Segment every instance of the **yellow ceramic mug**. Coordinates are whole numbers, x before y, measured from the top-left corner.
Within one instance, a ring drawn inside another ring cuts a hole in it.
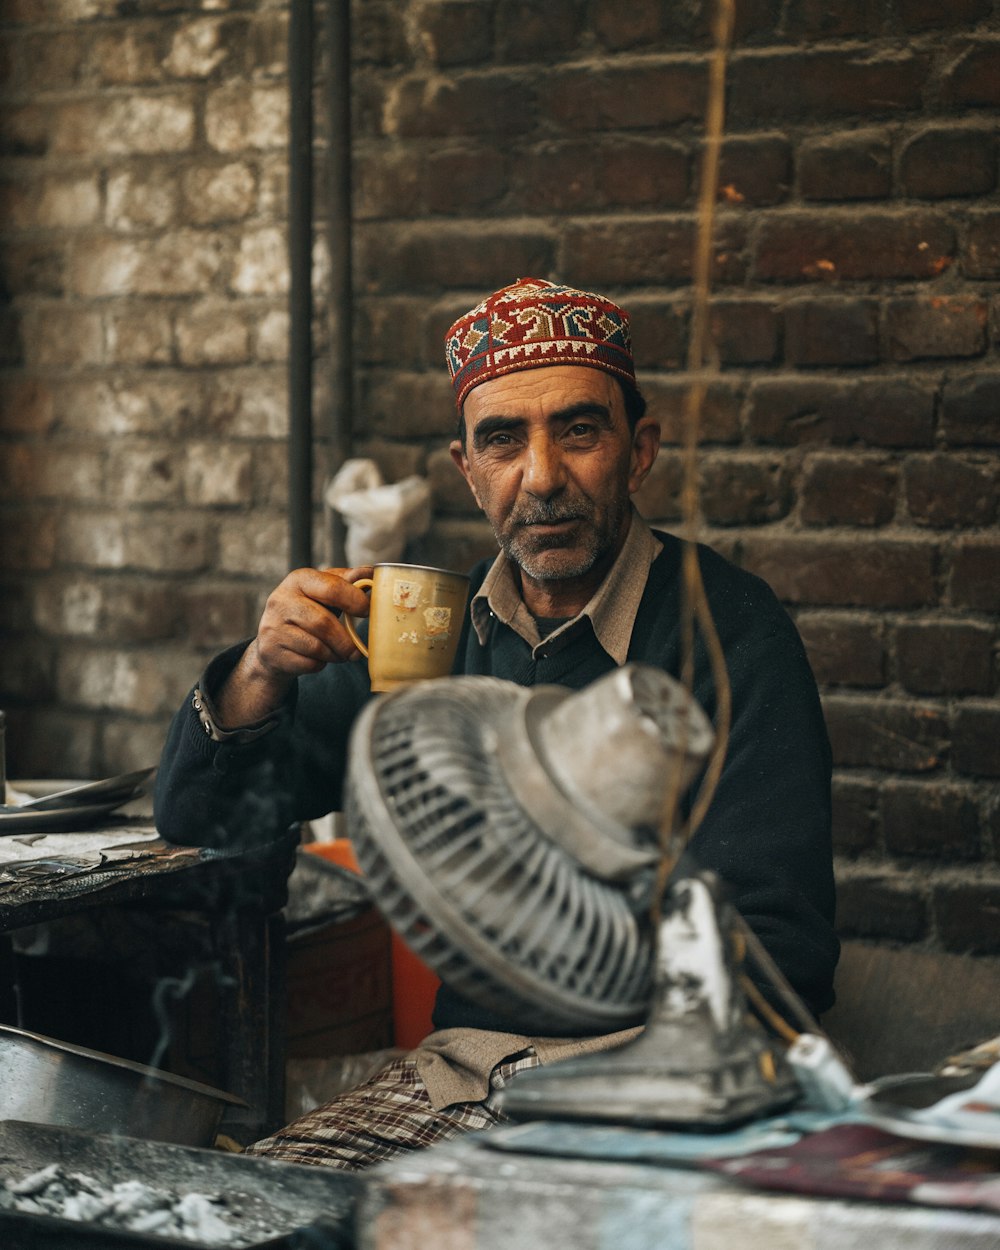
[[[412,681],[445,676],[451,673],[468,596],[469,579],[466,575],[431,567],[392,563],[374,565],[373,577],[360,579],[354,584],[361,589],[371,587],[368,645],[360,639],[350,619],[344,615],[344,624],[358,648],[367,658],[372,691],[385,691]]]

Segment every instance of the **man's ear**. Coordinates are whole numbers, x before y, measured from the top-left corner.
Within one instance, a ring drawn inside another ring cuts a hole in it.
[[[632,435],[632,443],[629,480],[628,487],[630,496],[638,490],[648,475],[659,451],[661,435],[660,425],[657,417],[644,415],[637,423]]]
[[[467,483],[477,505],[482,510],[482,505],[472,478],[469,463],[463,445],[459,439],[451,441],[449,448],[451,458]]]

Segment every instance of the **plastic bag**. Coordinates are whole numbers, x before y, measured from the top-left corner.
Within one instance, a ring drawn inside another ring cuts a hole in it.
[[[353,459],[345,462],[326,488],[324,496],[327,506],[341,514],[347,525],[345,559],[350,567],[400,560],[408,542],[425,534],[431,522],[431,494],[429,484],[415,474],[393,484],[384,484],[376,464],[372,460]]]

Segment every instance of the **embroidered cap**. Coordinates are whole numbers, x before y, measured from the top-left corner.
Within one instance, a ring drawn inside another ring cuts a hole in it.
[[[459,411],[468,392],[479,384],[500,376],[535,367],[565,364],[587,365],[611,373],[637,392],[628,314],[606,297],[535,278],[523,278],[493,294],[455,322],[445,338],[446,354]]]

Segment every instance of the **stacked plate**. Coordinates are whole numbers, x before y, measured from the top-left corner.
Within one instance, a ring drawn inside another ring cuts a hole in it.
[[[43,781],[8,782],[6,797],[15,801],[0,805],[0,835],[27,831],[44,832],[83,828],[146,794],[150,788],[156,768],[149,768],[98,781],[82,783]]]

